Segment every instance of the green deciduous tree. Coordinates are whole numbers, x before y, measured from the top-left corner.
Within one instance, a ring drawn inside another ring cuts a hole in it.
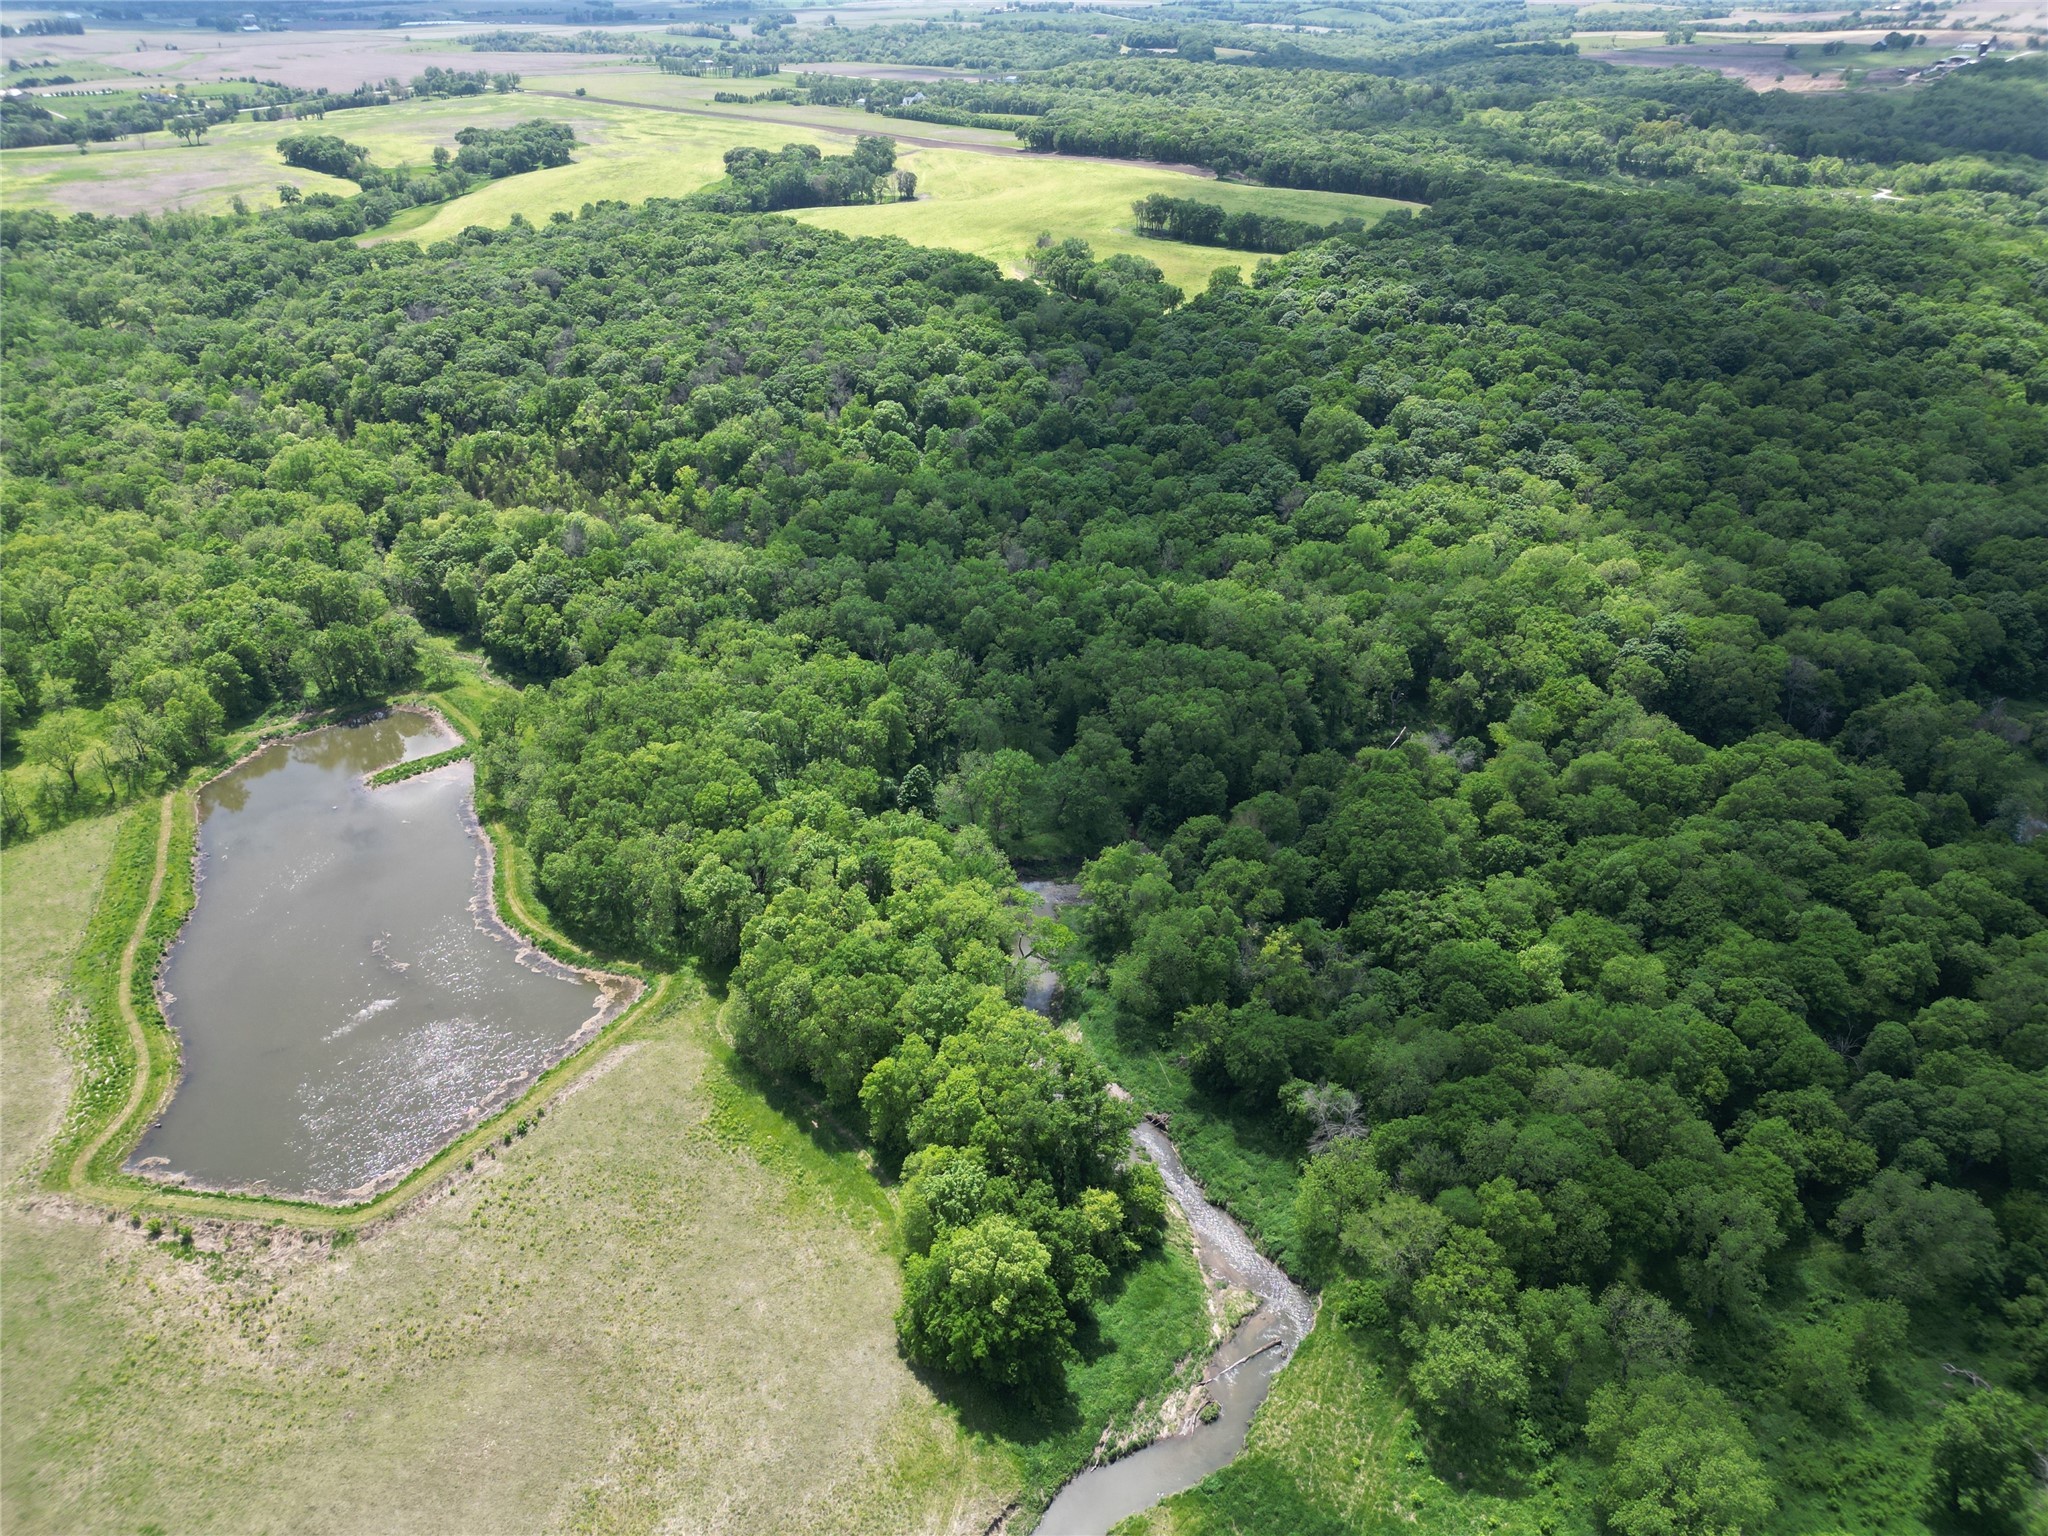
[[[1967,1191],[1926,1183],[1923,1176],[1889,1168],[1842,1203],[1833,1222],[1840,1235],[1860,1235],[1872,1287],[1880,1293],[1915,1303],[1960,1296],[1999,1271],[1999,1236],[1992,1215]]]
[[[1639,1387],[1606,1386],[1594,1395],[1588,1422],[1588,1440],[1607,1464],[1596,1498],[1607,1527],[1622,1536],[1738,1536],[1764,1530],[1776,1502],[1771,1483],[1738,1416],[1723,1394],[1684,1375],[1665,1375]]]
[[[1051,1255],[1028,1227],[1003,1215],[991,1215],[937,1238],[928,1254],[911,1256],[906,1264],[904,1300],[897,1319],[904,1343],[912,1358],[953,1371],[978,1374],[1011,1386],[1044,1381],[1063,1364],[1071,1350],[1072,1322],[1051,1273]]]
[[[1947,1512],[1982,1522],[1985,1530],[2014,1529],[2037,1486],[2036,1460],[2045,1442],[2040,1413],[2016,1394],[2001,1389],[1974,1390],[1949,1402],[1935,1428],[1932,1451],[1937,1499]]]

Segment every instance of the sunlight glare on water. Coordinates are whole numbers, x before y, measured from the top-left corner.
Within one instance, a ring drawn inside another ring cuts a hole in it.
[[[161,1120],[146,1134],[132,1167],[205,1185],[337,1196],[409,1169],[546,1065],[600,1006],[600,989],[588,980],[531,955],[489,915],[481,837],[469,808],[471,768],[463,763],[373,791],[362,783],[367,771],[455,744],[428,716],[402,711],[356,727],[328,727],[269,747],[201,791],[199,901],[163,973],[170,1019],[183,1042],[183,1077]]]

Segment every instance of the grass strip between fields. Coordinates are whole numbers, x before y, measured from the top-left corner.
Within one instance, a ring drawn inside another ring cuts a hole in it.
[[[72,968],[72,989],[85,1008],[73,1055],[78,1076],[71,1110],[52,1150],[47,1177],[60,1187],[76,1191],[97,1184],[120,1161],[176,1072],[177,1046],[160,1014],[151,980],[164,951],[180,927],[193,899],[193,881],[173,879],[170,872],[181,854],[189,872],[194,827],[188,798],[174,792],[130,810],[121,824],[102,894]]]
[[[589,954],[554,927],[530,893],[519,851],[502,823],[483,827],[491,845],[493,897],[502,921],[537,950],[563,963],[631,975],[647,983],[640,997],[591,1042],[541,1073],[525,1093],[462,1133],[390,1189],[354,1205],[181,1188],[128,1174],[122,1167],[144,1129],[160,1111],[179,1074],[180,1044],[159,1007],[155,978],[165,953],[183,926],[195,900],[196,788],[189,783],[129,812],[121,824],[104,886],[72,968],[71,985],[82,1015],[69,1049],[76,1077],[70,1109],[47,1157],[44,1187],[129,1212],[149,1212],[190,1219],[283,1222],[309,1229],[351,1231],[389,1216],[525,1119],[529,1106],[585,1074],[643,1023],[661,1016],[690,991],[688,979]],[[447,697],[474,685],[420,696],[467,738],[459,747],[384,770],[370,782],[392,782],[471,755],[479,728],[475,701]]]

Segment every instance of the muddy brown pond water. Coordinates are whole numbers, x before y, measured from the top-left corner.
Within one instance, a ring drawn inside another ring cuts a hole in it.
[[[400,1178],[479,1117],[504,1103],[617,1010],[622,992],[532,952],[495,918],[489,894],[489,849],[471,810],[472,769],[466,762],[373,790],[363,776],[379,768],[457,745],[443,725],[425,714],[399,711],[360,725],[323,728],[265,748],[199,792],[198,901],[161,974],[166,1015],[182,1040],[182,1076],[167,1107],[134,1152],[131,1170],[211,1188],[253,1189],[326,1199],[360,1198]]]

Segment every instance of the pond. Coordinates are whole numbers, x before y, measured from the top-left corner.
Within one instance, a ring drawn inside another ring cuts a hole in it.
[[[398,1180],[468,1126],[508,1101],[629,1002],[629,982],[577,972],[533,952],[496,918],[490,894],[490,848],[471,810],[472,767],[455,763],[384,788],[367,788],[366,773],[458,744],[441,723],[423,713],[397,711],[360,724],[322,728],[264,748],[199,792],[198,901],[160,976],[160,1000],[182,1043],[182,1080],[133,1155],[130,1170],[195,1186],[357,1201]]]

